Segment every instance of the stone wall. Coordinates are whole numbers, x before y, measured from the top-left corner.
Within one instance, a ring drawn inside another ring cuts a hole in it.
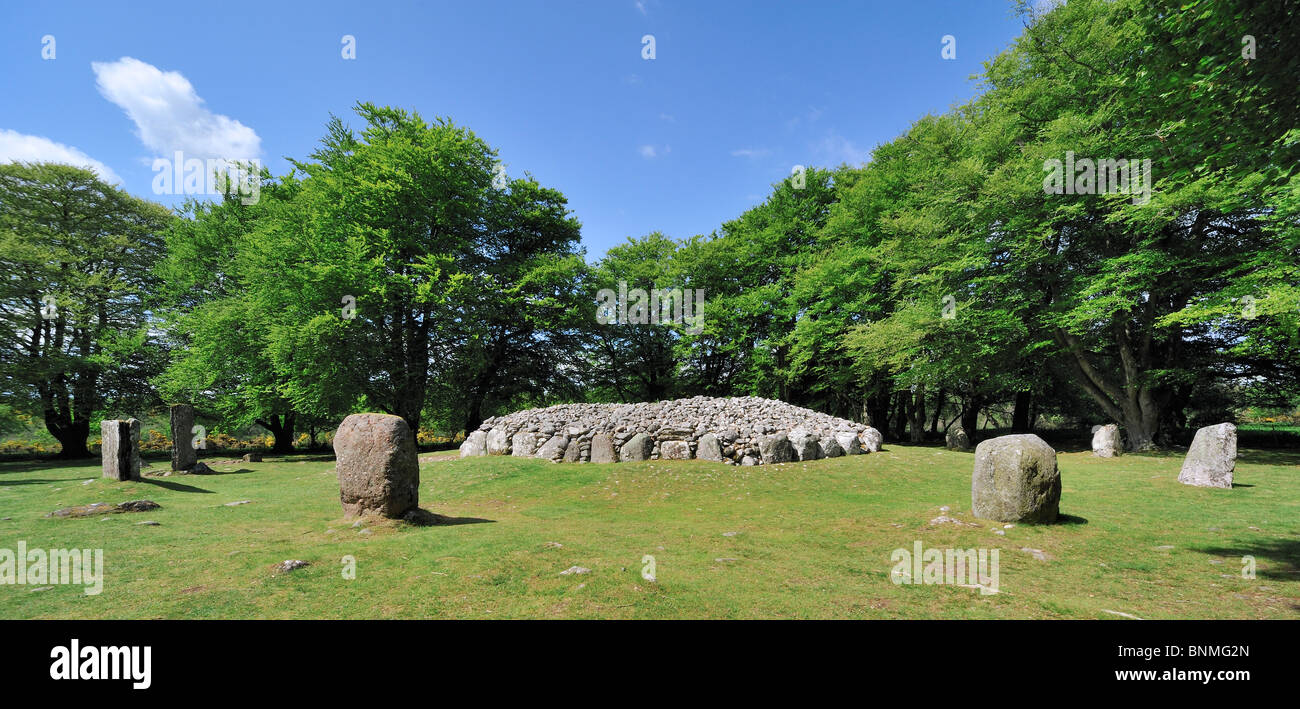
[[[871,427],[776,400],[753,397],[718,398],[696,397],[669,401],[628,404],[568,404],[522,411],[486,420],[461,446],[461,456],[506,455],[543,458],[556,462],[606,462],[629,460],[704,458],[730,464],[754,465],[879,451],[881,434]]]

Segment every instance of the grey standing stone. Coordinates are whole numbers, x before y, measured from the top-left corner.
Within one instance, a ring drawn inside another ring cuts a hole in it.
[[[961,426],[957,425],[948,429],[945,433],[945,447],[949,450],[965,451],[970,449],[971,445],[969,437]]]
[[[192,441],[194,421],[194,410],[192,405],[186,404],[178,404],[170,407],[170,423],[172,443],[171,468],[174,471],[190,470],[197,462],[197,454]]]
[[[504,428],[495,428],[488,433],[486,440],[486,451],[487,455],[506,455],[510,453],[512,448],[510,436]]]
[[[620,461],[641,461],[649,459],[654,445],[654,440],[648,435],[644,433],[637,433],[626,443],[622,447],[620,451]]]
[[[868,453],[874,453],[880,451],[883,440],[883,436],[880,431],[872,427],[868,427],[860,433],[858,438],[864,451]]]
[[[102,420],[101,425],[101,441],[102,477],[122,481],[140,481],[141,461],[139,451],[139,444],[141,425],[139,420],[132,418],[125,420]]]
[[[823,451],[820,443],[816,437],[805,431],[796,429],[788,434],[788,438],[798,460],[803,461],[816,460],[823,457]]]
[[[662,459],[677,460],[685,460],[691,458],[691,452],[688,442],[679,440],[662,441],[660,451]]]
[[[1092,450],[1094,455],[1100,457],[1114,457],[1120,455],[1122,445],[1120,431],[1118,425],[1112,423],[1107,425],[1094,427],[1092,442]]]
[[[606,434],[596,434],[591,438],[590,462],[595,463],[614,463],[618,461],[611,437]]]
[[[486,451],[487,433],[481,430],[476,430],[468,435],[459,448],[459,453],[460,457],[481,456],[486,455]]]
[[[1005,522],[1052,523],[1058,517],[1061,483],[1054,450],[1038,436],[1031,434],[1013,434],[983,441],[976,447],[974,470],[972,478],[972,511],[977,518]]]
[[[514,435],[512,439],[512,456],[519,457],[533,457],[537,445],[536,434],[529,432],[519,432]]]
[[[343,420],[333,439],[340,489],[340,497],[346,517],[371,513],[393,518],[398,518],[418,505],[419,470],[416,447],[409,426],[401,417],[375,413],[351,414]]]
[[[717,436],[712,433],[706,433],[700,437],[697,443],[697,458],[705,460],[716,461],[723,461],[723,453]]]
[[[1198,430],[1185,458],[1178,478],[1179,482],[1187,485],[1224,488],[1232,488],[1237,452],[1237,427],[1231,423],[1222,423],[1217,425],[1207,426]]]
[[[796,459],[795,451],[788,438],[784,433],[777,433],[772,435],[761,436],[759,440],[759,451],[762,462],[766,464],[790,462]]]
[[[548,441],[537,450],[536,457],[557,462],[562,460],[569,443],[568,437],[563,434],[555,434],[547,440]]]
[[[834,434],[835,440],[846,455],[858,455],[864,452],[860,443],[860,435],[853,432],[839,431]]]
[[[564,452],[563,457],[564,462],[569,463],[577,463],[582,462],[581,449],[581,444],[579,438],[573,438],[568,444]]]
[[[821,446],[824,457],[829,458],[840,457],[845,455],[845,451],[834,436],[827,436],[821,440]]]

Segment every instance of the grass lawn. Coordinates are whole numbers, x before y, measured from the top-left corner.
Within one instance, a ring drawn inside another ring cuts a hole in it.
[[[421,506],[459,522],[430,528],[368,518],[359,527],[342,517],[332,457],[303,455],[251,463],[206,459],[219,475],[157,477],[130,484],[103,480],[98,464],[0,463],[0,534],[0,548],[103,548],[105,574],[102,594],[88,597],[81,586],[0,585],[0,618],[1118,618],[1300,618],[1300,452],[1242,450],[1233,490],[1199,489],[1177,483],[1181,454],[1095,458],[1087,451],[1061,453],[1063,523],[1005,528],[989,521],[970,526],[929,523],[946,504],[955,518],[969,522],[972,455],[928,446],[891,445],[878,454],[775,466],[732,467],[701,461],[566,465],[505,457],[457,459],[454,454],[421,455]],[[999,594],[951,585],[897,585],[891,582],[891,552],[920,540],[925,548],[1000,548]],[[44,518],[58,507],[143,498],[161,503],[161,510],[86,518]],[[305,559],[311,566],[281,575],[271,566],[287,559]],[[654,555],[657,584],[641,579],[642,557]],[[1256,579],[1242,578],[1242,555],[1256,557]],[[355,580],[343,578],[343,556],[356,557]],[[591,569],[586,575],[560,575],[573,565]],[[148,471],[163,471],[168,462],[155,459]]]

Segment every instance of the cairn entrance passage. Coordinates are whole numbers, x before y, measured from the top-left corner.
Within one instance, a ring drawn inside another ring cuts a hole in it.
[[[469,434],[460,449],[460,456],[503,455],[544,458],[557,463],[700,458],[730,464],[751,465],[798,461],[879,451],[882,438],[880,432],[869,426],[772,399],[753,397],[714,398],[703,396],[669,401],[628,404],[567,404],[527,410],[488,419],[475,431]]]

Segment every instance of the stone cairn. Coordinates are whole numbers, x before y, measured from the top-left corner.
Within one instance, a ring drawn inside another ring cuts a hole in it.
[[[133,418],[124,420],[102,420],[101,425],[101,441],[102,477],[122,481],[137,481],[141,479],[141,459],[139,449],[141,425],[139,420]]]
[[[192,439],[194,422],[194,407],[186,403],[170,406],[170,423],[172,443],[171,470],[190,472],[197,464],[197,453],[193,445]]]
[[[373,413],[347,415],[333,438],[340,489],[340,499],[346,517],[368,514],[377,514],[392,518],[400,518],[417,508],[419,480],[417,452],[409,426],[402,417]]]
[[[479,429],[469,434],[460,449],[460,456],[505,455],[542,458],[553,462],[598,463],[651,460],[704,459],[730,464],[752,465],[810,460],[879,451],[883,436],[874,428],[776,400],[753,397],[718,398],[701,396],[693,398],[630,404],[567,404],[521,411],[484,421]]]

